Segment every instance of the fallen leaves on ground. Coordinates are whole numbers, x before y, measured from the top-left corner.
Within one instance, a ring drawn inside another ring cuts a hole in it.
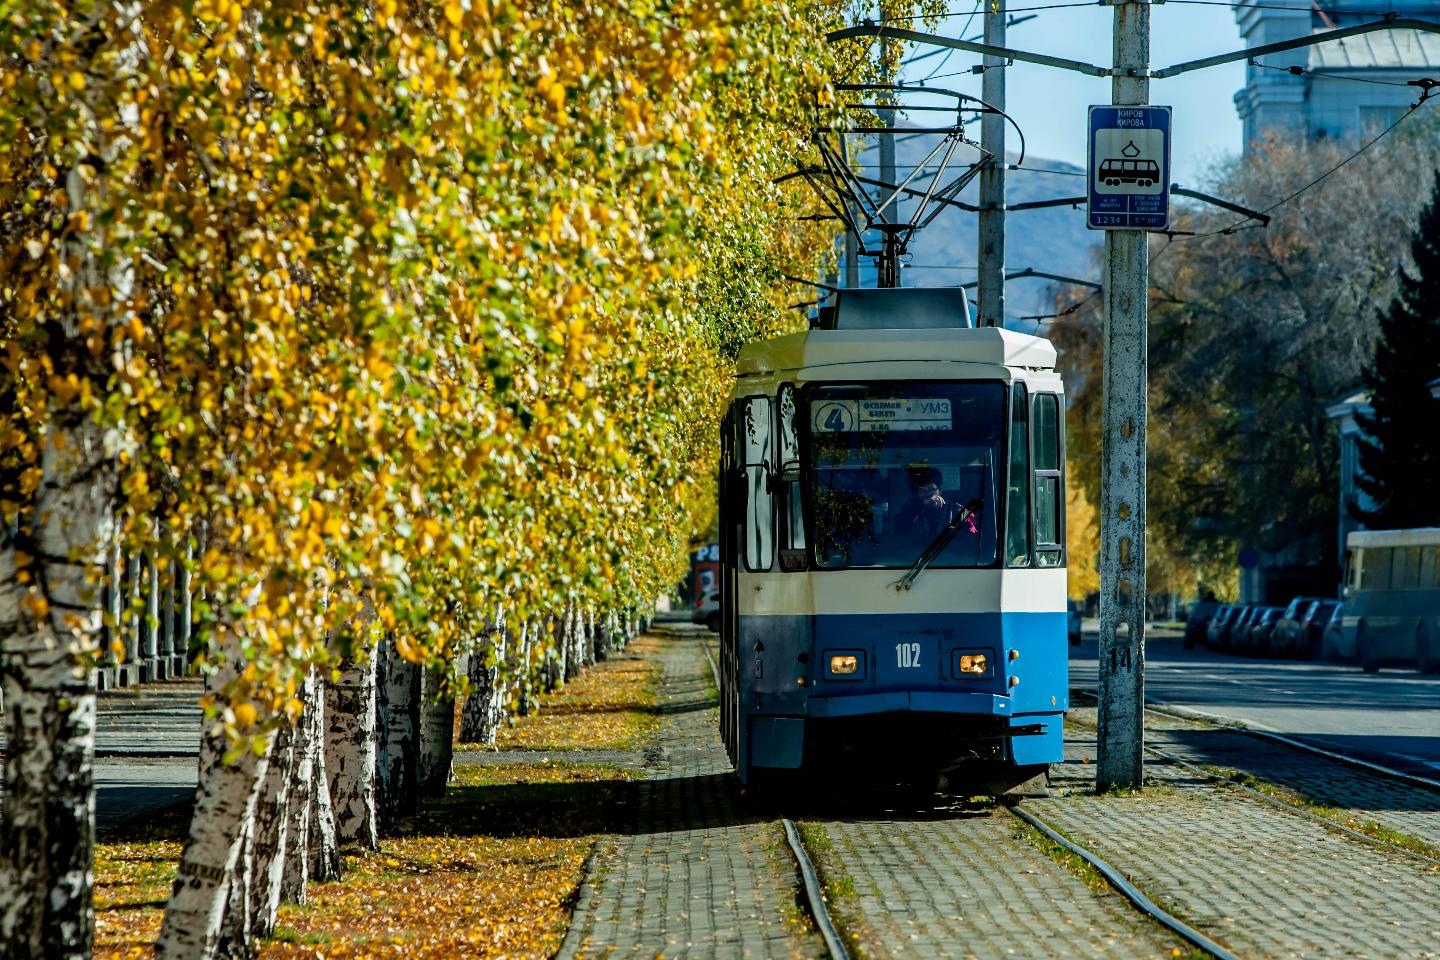
[[[567,750],[572,749],[601,749],[634,750],[658,727],[660,718],[656,711],[660,667],[654,656],[670,640],[648,635],[633,641],[624,653],[596,665],[554,693],[543,696],[539,712],[517,719],[513,726],[501,728],[496,742],[501,749]]]
[[[308,904],[282,906],[275,938],[263,944],[258,955],[263,958],[457,957],[470,958],[551,957],[567,928],[584,861],[596,836],[611,829],[608,819],[623,808],[629,772],[613,767],[549,763],[484,767],[462,766],[444,798],[427,804],[419,817],[399,825],[398,835],[384,839],[378,851],[347,856],[342,881],[310,885]],[[97,958],[150,957],[181,849],[178,839],[99,843],[96,856]]]

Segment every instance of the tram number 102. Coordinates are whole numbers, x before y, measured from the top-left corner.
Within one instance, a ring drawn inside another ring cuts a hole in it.
[[[921,666],[920,659],[921,645],[917,642],[902,642],[895,645],[898,668],[917,668]]]

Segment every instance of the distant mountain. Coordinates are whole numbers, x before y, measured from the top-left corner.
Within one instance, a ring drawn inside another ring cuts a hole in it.
[[[1078,209],[1067,206],[1015,211],[1006,216],[1006,273],[1013,273],[1027,268],[1099,282],[1101,234],[1086,228],[1083,202]],[[916,233],[900,278],[903,286],[952,286],[972,282],[976,279],[978,215],[950,207],[925,229]],[[1007,205],[1065,197],[1077,197],[1085,192],[1085,171],[1076,165],[1026,156],[1023,169],[1007,171]],[[1030,332],[1036,325],[1019,317],[1053,313],[1055,284],[1037,279],[1015,279],[1006,284],[1007,325]],[[934,138],[920,137],[897,143],[898,177],[903,178],[924,158],[934,144]],[[977,203],[977,185],[972,183],[959,199],[972,204]],[[862,270],[862,286],[874,285],[874,269],[867,263]],[[910,183],[913,188],[925,190],[931,179],[923,172]],[[899,215],[907,218],[913,209],[913,199],[903,204]],[[878,179],[879,170],[869,165],[863,173]],[[947,170],[942,181],[947,182],[960,170]],[[873,165],[874,152],[868,152],[867,161]]]

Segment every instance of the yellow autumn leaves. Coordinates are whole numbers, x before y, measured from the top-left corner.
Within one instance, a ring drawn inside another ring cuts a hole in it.
[[[798,324],[775,273],[806,274],[831,256],[827,229],[790,218],[805,205],[797,185],[772,183],[795,164],[835,51],[821,39],[849,10],[841,0],[571,3],[471,0],[395,4],[142,0],[80,10],[47,0],[12,5],[0,45],[7,67],[0,105],[0,317],[6,345],[0,376],[4,524],[31,525],[32,474],[53,418],[83,413],[107,427],[122,478],[113,499],[129,551],[189,566],[208,640],[242,644],[250,669],[238,706],[259,705],[255,724],[277,716],[298,669],[363,641],[342,628],[369,603],[408,659],[439,661],[471,644],[502,603],[514,618],[545,614],[570,601],[602,610],[641,606],[681,578],[690,539],[713,520],[714,435],[738,344]]]

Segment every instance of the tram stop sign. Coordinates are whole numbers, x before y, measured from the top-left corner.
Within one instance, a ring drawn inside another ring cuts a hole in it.
[[[1123,229],[1161,231],[1168,229],[1170,161],[1171,108],[1164,106],[1096,106],[1089,106],[1088,167],[1088,227],[1092,229]]]

